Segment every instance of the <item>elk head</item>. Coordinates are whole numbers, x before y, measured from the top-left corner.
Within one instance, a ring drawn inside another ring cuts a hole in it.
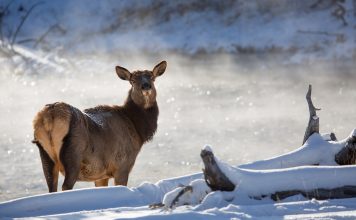
[[[167,63],[166,61],[162,61],[154,67],[152,71],[148,70],[130,72],[126,69],[120,66],[116,66],[116,72],[119,77],[123,80],[129,81],[132,86],[129,93],[130,98],[132,99],[134,103],[146,109],[151,107],[156,101],[156,90],[154,84],[155,79],[160,76],[164,73],[166,69]]]

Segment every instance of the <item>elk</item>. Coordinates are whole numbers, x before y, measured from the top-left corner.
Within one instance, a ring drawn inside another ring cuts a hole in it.
[[[164,73],[167,65],[166,61],[162,61],[154,67],[152,71],[147,70],[130,72],[122,67],[116,65],[116,72],[119,78],[129,81],[131,85],[126,101],[123,106],[114,106],[102,105],[82,111],[68,104],[61,102],[46,105],[42,110],[38,112],[33,122],[34,132],[34,143],[38,146],[44,174],[48,187],[49,192],[57,192],[59,171],[64,177],[62,190],[71,190],[77,181],[94,181],[96,186],[108,186],[109,178],[114,178],[115,185],[127,185],[128,177],[143,144],[151,140],[156,131],[159,111],[156,99],[156,90],[154,84],[155,79]]]

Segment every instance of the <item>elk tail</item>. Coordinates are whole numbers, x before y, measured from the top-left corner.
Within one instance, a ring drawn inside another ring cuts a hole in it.
[[[71,116],[71,106],[65,103],[59,102],[54,103],[46,105],[42,110],[38,112],[33,122],[34,132],[34,139],[31,143],[40,144],[53,160],[59,159],[59,155],[61,147],[62,147],[63,139],[67,134],[69,132]]]

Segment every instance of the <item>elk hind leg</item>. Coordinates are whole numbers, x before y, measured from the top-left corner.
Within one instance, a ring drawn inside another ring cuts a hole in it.
[[[62,191],[69,190],[73,189],[74,185],[78,179],[80,171],[81,163],[81,159],[82,157],[79,146],[76,146],[72,143],[71,138],[70,131],[63,140],[63,144],[60,153],[60,159],[63,165],[65,173],[65,176],[64,181],[62,187]]]
[[[39,142],[35,142],[38,147],[40,154],[42,165],[43,170],[46,180],[49,192],[57,192],[58,180],[58,176],[59,172],[58,165],[54,162],[43,148]]]

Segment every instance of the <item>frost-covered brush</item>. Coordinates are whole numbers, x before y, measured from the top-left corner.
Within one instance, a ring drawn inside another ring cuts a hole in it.
[[[128,177],[138,154],[143,144],[152,139],[156,131],[159,111],[156,99],[156,90],[154,84],[155,79],[164,73],[167,65],[166,61],[162,61],[151,70],[130,72],[122,67],[116,65],[116,74],[123,80],[129,81],[132,87],[123,106],[112,106],[102,105],[82,111],[68,104],[60,102],[46,105],[36,116],[33,123],[34,129],[34,142],[38,146],[41,158],[43,170],[50,193],[57,191],[58,179],[59,172],[65,176],[62,190],[72,189],[76,181],[94,181],[96,186],[107,186],[110,178],[114,178],[115,185],[127,185]]]

